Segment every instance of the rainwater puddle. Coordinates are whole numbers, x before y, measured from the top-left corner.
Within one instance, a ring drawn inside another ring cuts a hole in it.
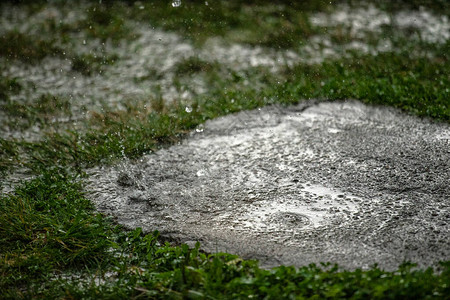
[[[89,196],[101,212],[115,216],[118,222],[130,228],[142,227],[146,231],[160,230],[161,234],[183,242],[200,241],[206,251],[225,251],[257,259],[268,265],[285,264],[300,265],[314,261],[332,261],[348,267],[360,267],[383,261],[385,267],[394,266],[409,258],[421,257],[421,261],[427,264],[449,256],[450,250],[444,242],[448,234],[446,215],[440,212],[448,208],[449,153],[447,142],[434,137],[449,130],[447,125],[432,123],[400,113],[390,108],[368,106],[352,101],[314,104],[310,103],[284,109],[275,106],[231,115],[206,122],[201,133],[194,133],[181,143],[146,156],[137,162],[127,161],[115,167],[91,170],[87,185]],[[397,244],[406,243],[415,246],[406,252]],[[434,247],[442,252],[429,251]]]

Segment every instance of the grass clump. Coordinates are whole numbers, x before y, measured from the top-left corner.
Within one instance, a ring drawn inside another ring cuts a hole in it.
[[[19,157],[18,148],[17,144],[13,141],[8,140],[1,138],[0,139],[0,177],[6,175],[8,170],[17,165],[18,157]],[[2,188],[2,184],[0,181],[0,189]]]
[[[324,62],[323,64],[313,65],[300,64],[288,71],[286,83],[279,88],[278,93],[290,97],[332,99],[358,99],[367,103],[392,106],[422,117],[429,117],[446,121],[450,121],[450,91],[447,87],[450,83],[448,75],[448,62],[440,59],[427,59],[423,58],[411,59],[406,54],[384,53],[377,56],[365,55],[357,55],[352,58]]]
[[[175,74],[179,76],[187,75],[191,75],[196,73],[205,72],[211,72],[215,68],[215,64],[213,63],[208,62],[201,59],[198,57],[194,56],[182,60],[176,64],[175,69]]]
[[[62,116],[69,116],[71,105],[69,100],[65,98],[49,94],[43,94],[30,103],[23,103],[19,101],[8,100],[4,104],[0,104],[2,110],[7,113],[8,120],[7,125],[11,128],[22,129],[26,129],[36,124],[40,124],[42,125],[51,123],[54,118]]]
[[[0,195],[0,274],[0,294],[7,295],[7,290],[11,287],[20,288],[24,286],[30,287],[29,283],[49,279],[53,272],[72,266],[81,265],[85,267],[96,265],[97,261],[110,244],[105,235],[107,231],[106,220],[98,215],[92,214],[93,207],[90,201],[82,197],[81,189],[75,178],[57,170],[47,170],[37,179],[29,181],[15,190],[14,195]]]
[[[0,76],[0,102],[6,101],[9,99],[9,95],[11,94],[15,94],[19,93],[22,89],[23,87],[19,79],[14,77],[12,78],[10,77]]]
[[[55,56],[63,54],[63,50],[55,45],[55,42],[50,40],[44,40],[13,30],[6,33],[0,36],[0,55],[9,59],[20,60],[29,63],[34,63],[41,60],[47,56]]]
[[[110,40],[117,44],[120,40],[125,39],[132,35],[132,30],[125,22],[123,10],[125,9],[120,3],[115,5],[106,3],[106,4],[99,3],[91,6],[87,11],[86,19],[77,26],[83,28],[91,38],[97,38],[104,42]]]
[[[97,56],[92,54],[82,54],[80,55],[75,55],[72,59],[72,64],[71,66],[72,70],[80,73],[86,76],[90,76],[94,74],[98,74],[103,72],[104,66],[113,65],[118,58],[118,55],[101,56]]]

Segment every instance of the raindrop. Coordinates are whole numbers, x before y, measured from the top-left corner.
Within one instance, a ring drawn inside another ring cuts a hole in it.
[[[187,113],[191,113],[192,111],[192,107],[188,106],[187,107],[186,105],[185,110]]]
[[[204,126],[201,124],[194,130],[198,133],[200,133],[204,131]]]
[[[86,40],[83,40],[83,45],[86,45]]]
[[[142,4],[139,8],[139,9],[143,10],[145,8]]]
[[[181,0],[176,0],[172,1],[172,7],[177,7],[181,6]]]

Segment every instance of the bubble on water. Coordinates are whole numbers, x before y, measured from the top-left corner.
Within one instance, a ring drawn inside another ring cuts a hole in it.
[[[192,107],[191,106],[187,106],[186,105],[185,110],[187,113],[191,113],[192,111]]]
[[[181,6],[181,0],[176,0],[172,1],[172,7],[177,7]]]

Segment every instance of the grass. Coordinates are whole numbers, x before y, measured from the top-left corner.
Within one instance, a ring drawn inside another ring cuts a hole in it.
[[[191,75],[195,73],[204,72],[211,72],[215,66],[213,64],[203,60],[198,57],[190,57],[180,61],[180,62],[176,64],[174,74],[180,76],[187,75]]]
[[[6,175],[8,170],[12,169],[14,167],[18,164],[18,148],[15,142],[13,141],[0,138],[0,175]],[[0,183],[0,188],[2,188],[2,183]]]
[[[81,73],[82,75],[89,76],[96,74],[100,74],[103,72],[104,66],[108,66],[113,64],[118,59],[118,55],[109,55],[99,56],[91,54],[82,54],[78,55],[75,55],[72,60],[72,67],[71,65],[72,70]]]
[[[347,52],[345,57],[326,60],[322,63],[300,62],[275,73],[261,66],[238,70],[194,56],[180,61],[173,68],[174,81],[180,90],[189,89],[189,79],[200,76],[208,90],[188,101],[175,100],[170,104],[160,96],[150,96],[146,99],[122,101],[122,109],[107,108],[94,112],[74,130],[58,130],[58,117],[71,117],[71,102],[63,95],[24,93],[34,95],[21,102],[16,96],[28,88],[27,79],[4,75],[0,76],[0,108],[7,118],[1,121],[15,131],[24,132],[38,124],[43,136],[35,141],[0,137],[0,174],[4,177],[22,165],[34,178],[17,186],[12,193],[0,193],[0,296],[5,299],[32,298],[144,298],[157,299],[176,298],[239,299],[243,298],[290,299],[352,298],[357,299],[400,299],[417,298],[442,299],[450,295],[450,264],[443,262],[439,270],[420,270],[407,263],[392,272],[386,272],[374,266],[369,270],[346,271],[332,265],[312,265],[299,268],[283,266],[270,270],[261,269],[256,261],[247,261],[226,253],[209,254],[185,245],[171,245],[156,233],[145,234],[139,228],[130,231],[116,225],[113,220],[97,213],[83,194],[84,170],[95,165],[110,164],[125,157],[133,159],[179,141],[190,131],[207,120],[232,113],[273,104],[288,105],[311,98],[325,100],[354,99],[371,104],[397,107],[407,113],[446,123],[450,122],[448,43],[440,45],[409,40],[404,33],[389,27],[379,36],[367,36],[362,40],[373,45],[388,37],[397,50],[375,55]],[[313,35],[325,33],[309,24],[310,12],[330,12],[335,8],[327,1],[248,1],[243,5],[235,1],[219,2],[185,1],[177,8],[164,1],[134,2],[95,1],[87,4],[86,18],[70,23],[60,23],[52,17],[40,25],[47,34],[38,37],[12,30],[0,37],[0,54],[8,65],[13,59],[36,65],[46,56],[72,59],[72,70],[80,76],[94,76],[120,58],[114,55],[92,52],[82,54],[64,49],[80,32],[88,41],[112,42],[117,47],[134,39],[134,33],[127,20],[131,18],[143,26],[154,26],[179,33],[199,47],[212,36],[228,43],[236,42],[273,48],[297,49]],[[341,46],[354,39],[346,28],[329,29],[331,40]],[[154,83],[164,79],[164,73],[148,65],[148,73],[135,78],[136,83]],[[436,11],[449,11],[445,1],[425,2],[413,1],[408,4],[413,9],[425,4]],[[375,4],[389,11],[397,11],[396,3],[386,1]],[[45,4],[26,4],[31,14],[41,11]],[[359,5],[359,1],[349,1],[350,6]]]
[[[19,79],[17,78],[0,76],[0,103],[1,103],[8,100],[10,94],[16,94],[22,90],[22,84],[21,84]]]
[[[358,99],[364,102],[373,104],[394,106],[412,114],[450,122],[450,91],[447,87],[450,83],[447,60],[443,61],[440,57],[433,60],[423,58],[415,59],[408,58],[406,53],[401,54],[385,53],[377,56],[357,56],[353,58],[340,60],[340,63],[326,62],[320,65],[299,65],[288,71],[288,81],[281,88],[278,94],[287,93],[291,97],[297,95],[303,98],[343,99]]]
[[[87,30],[88,35],[92,38],[97,38],[104,42],[111,40],[116,43],[122,39],[126,37],[132,33],[131,29],[125,23],[123,16],[116,12],[116,8],[111,6],[107,4],[105,5],[94,5],[89,8],[87,12],[87,17],[85,21],[80,23],[78,27]]]
[[[60,47],[56,46],[54,40],[45,40],[13,30],[3,35],[0,36],[0,56],[3,56],[9,59],[17,60],[21,60],[28,63],[35,63],[43,59],[44,57],[61,55],[63,51]]]
[[[171,2],[159,1],[154,1],[144,5],[138,4],[134,7],[133,14],[148,22],[152,25],[177,32],[200,45],[212,36],[220,36],[231,42],[241,42],[253,45],[276,45],[281,48],[297,47],[305,38],[309,37],[315,32],[310,25],[305,11],[319,8],[323,9],[327,6],[320,2],[310,1],[289,3],[289,6],[284,3],[275,4],[268,2],[260,3],[250,2],[242,4],[237,1],[217,2],[184,2],[178,7],[172,7]]]
[[[63,116],[70,116],[70,109],[71,105],[68,99],[48,94],[42,94],[42,95],[33,100],[28,103],[23,103],[19,101],[8,100],[4,103],[0,104],[0,108],[7,113],[8,119],[6,123],[10,128],[17,129],[26,129],[34,125],[39,124],[41,125],[51,123],[56,117]]]

